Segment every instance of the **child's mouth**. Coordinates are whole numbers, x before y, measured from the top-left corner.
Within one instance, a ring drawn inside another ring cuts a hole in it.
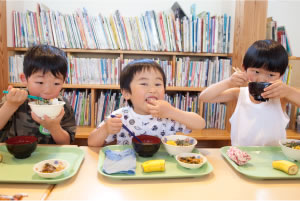
[[[146,102],[149,103],[154,100],[158,100],[157,99],[156,97],[148,97],[147,99],[146,97]]]

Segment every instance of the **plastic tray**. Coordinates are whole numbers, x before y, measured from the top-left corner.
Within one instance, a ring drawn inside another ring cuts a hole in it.
[[[103,175],[107,177],[118,179],[150,179],[169,178],[173,178],[196,177],[200,177],[209,174],[213,169],[212,165],[207,161],[201,168],[195,169],[188,169],[183,167],[178,164],[174,157],[170,156],[166,151],[162,145],[159,151],[151,157],[143,157],[137,156],[136,173],[135,175],[119,174],[112,174],[110,175],[103,172],[102,168],[105,157],[104,151],[108,149],[115,150],[122,150],[133,147],[130,145],[110,145],[112,146],[107,146],[101,149],[99,155],[98,167],[98,171]],[[142,163],[148,160],[154,160],[157,159],[166,159],[165,168],[165,172],[156,172],[144,173],[141,166]],[[196,149],[193,151],[197,153],[200,152]]]
[[[29,158],[23,159],[17,159],[12,155],[8,152],[5,145],[0,145],[0,152],[3,156],[3,160],[0,164],[0,183],[39,183],[56,184],[70,178],[76,174],[83,160],[84,156],[84,151],[79,148],[74,146],[70,147],[52,146],[38,146],[36,150],[32,154]],[[70,164],[69,169],[62,175],[56,178],[50,179],[43,178],[37,175],[33,170],[33,166],[37,163],[47,159],[62,159],[67,160]]]
[[[263,147],[259,146],[253,147],[237,147],[241,150],[246,152],[251,156],[251,160],[243,166],[239,166],[228,157],[226,153],[230,146],[226,146],[221,148],[220,150],[223,156],[235,170],[251,178],[258,179],[300,179],[300,171],[295,175],[289,175],[283,172],[272,167],[272,161],[277,160],[289,160],[282,152],[280,147],[267,146]],[[300,167],[300,162],[292,161],[296,164]]]

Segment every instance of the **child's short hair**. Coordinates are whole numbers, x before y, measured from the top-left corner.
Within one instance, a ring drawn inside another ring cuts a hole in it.
[[[288,55],[284,47],[279,43],[272,40],[261,40],[254,42],[248,49],[243,60],[243,65],[246,71],[248,67],[261,68],[263,68],[269,71],[274,72],[279,72],[281,76],[282,75],[284,74],[286,69],[288,65]]]
[[[44,73],[50,72],[56,77],[60,74],[62,75],[64,79],[66,78],[67,74],[68,64],[67,60],[66,55],[61,49],[48,45],[38,45],[30,48],[26,53],[24,58],[23,67],[23,71],[25,75],[26,78],[30,77],[33,73],[40,71]]]
[[[120,75],[120,88],[121,90],[125,90],[131,93],[131,90],[130,85],[136,73],[143,72],[141,71],[153,69],[158,71],[162,76],[163,79],[164,89],[166,89],[166,77],[164,72],[161,66],[156,62],[150,59],[142,59],[140,60],[136,60],[129,63],[128,63],[122,71]],[[133,107],[132,102],[129,100],[127,101],[129,106]]]

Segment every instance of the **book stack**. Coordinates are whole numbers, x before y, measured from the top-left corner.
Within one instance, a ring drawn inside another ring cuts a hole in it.
[[[49,9],[45,6],[38,4],[36,12],[30,11],[23,12],[13,11],[13,43],[14,47],[30,47],[37,44],[47,44],[62,48],[100,49],[154,51],[202,52],[219,53],[229,53],[231,21],[231,17],[226,14],[220,15],[211,15],[210,12],[203,12],[196,16],[190,19],[186,17],[181,18],[175,18],[173,11],[166,11],[156,12],[152,10],[146,12],[140,16],[126,17],[122,16],[118,10],[109,16],[104,16],[99,13],[98,16],[91,16],[85,8],[76,10],[73,14],[66,14]]]
[[[204,103],[203,110],[204,114],[204,118],[206,122],[206,128],[212,128],[225,129],[226,108],[226,105],[221,103]]]

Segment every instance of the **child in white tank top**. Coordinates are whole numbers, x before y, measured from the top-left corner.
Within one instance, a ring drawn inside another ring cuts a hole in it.
[[[288,65],[288,56],[283,46],[275,41],[269,40],[260,40],[252,44],[247,51],[244,57],[242,71],[237,71],[229,78],[213,85],[205,89],[200,96],[200,100],[204,102],[228,102],[237,100],[237,104],[234,113],[230,119],[231,127],[231,142],[233,146],[260,146],[279,145],[278,140],[287,138],[285,129],[289,121],[289,117],[286,115],[285,108],[286,104],[290,102],[300,107],[300,90],[287,85],[280,80]],[[255,100],[250,94],[247,86],[249,82],[269,82],[272,84],[265,88],[263,93],[261,94],[263,98],[269,99],[269,102],[260,102]]]

